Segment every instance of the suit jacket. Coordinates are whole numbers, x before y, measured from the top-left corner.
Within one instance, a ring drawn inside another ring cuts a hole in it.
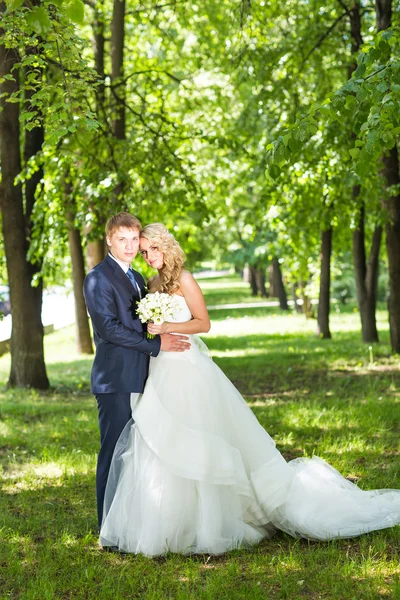
[[[96,352],[91,374],[91,390],[94,394],[142,392],[147,378],[150,356],[157,356],[160,350],[160,336],[148,340],[142,324],[136,315],[136,303],[139,299],[138,292],[120,266],[109,255],[88,273],[84,282],[84,296],[93,327]],[[134,271],[136,279],[144,296],[146,292],[144,281],[141,275]]]

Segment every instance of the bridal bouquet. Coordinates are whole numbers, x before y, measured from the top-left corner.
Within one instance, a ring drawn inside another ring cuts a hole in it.
[[[147,323],[152,322],[158,325],[160,325],[166,321],[173,319],[176,313],[179,309],[178,303],[174,297],[166,293],[155,292],[148,294],[137,303],[137,313],[139,320],[143,323]],[[147,338],[154,338],[154,334],[147,333]]]

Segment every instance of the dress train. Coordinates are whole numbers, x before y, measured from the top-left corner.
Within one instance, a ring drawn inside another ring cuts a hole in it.
[[[168,552],[220,554],[234,548],[253,545],[280,529],[293,536],[319,540],[351,537],[400,524],[400,490],[383,490],[363,491],[320,458],[300,458],[286,462],[241,395],[209,356],[205,346],[197,336],[192,336],[192,349],[183,353],[160,353],[159,357],[151,359],[149,375],[144,392],[132,408],[133,419],[127,424],[116,446],[108,480],[100,538],[102,545],[118,546],[121,550],[153,556]],[[191,317],[184,298],[178,296],[182,306],[177,320],[186,321]]]

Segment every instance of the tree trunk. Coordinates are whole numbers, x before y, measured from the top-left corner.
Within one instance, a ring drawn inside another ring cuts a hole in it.
[[[112,85],[115,92],[114,96],[116,101],[115,110],[115,118],[113,122],[113,133],[116,138],[121,140],[125,139],[125,83],[123,82],[124,66],[124,50],[125,28],[125,0],[114,0],[113,7],[113,13],[111,27],[111,73]]]
[[[95,6],[93,24],[92,22],[93,36],[93,48],[95,68],[99,78],[103,81],[96,87],[96,110],[98,120],[108,123],[105,104],[105,86],[104,82],[105,74],[105,39],[104,32],[105,28],[104,17],[104,6],[102,1],[98,0]],[[104,237],[99,239],[86,241],[86,267],[88,271],[98,264],[103,260],[106,253],[106,245]],[[96,230],[102,226],[99,223],[105,222],[102,216],[97,209],[96,205],[92,205],[88,209],[95,215],[93,220],[96,224]],[[84,235],[88,237],[93,227],[90,225],[84,229]]]
[[[382,234],[382,226],[376,226],[373,237],[368,264],[366,262],[365,239],[364,225],[365,219],[365,208],[362,204],[360,211],[357,228],[353,233],[353,258],[355,273],[356,288],[357,298],[360,312],[362,331],[362,340],[366,343],[379,341],[376,320],[376,308],[377,290],[379,266],[379,256]]]
[[[388,214],[388,219],[385,230],[386,232],[386,245],[388,258],[389,274],[389,299],[388,304],[391,344],[393,352],[400,353],[400,193],[398,192],[393,196],[388,196],[383,202]],[[384,174],[386,178],[388,187],[395,186],[399,189],[400,185],[399,162],[397,146],[390,150],[388,156],[383,157],[384,169]]]
[[[18,72],[11,69],[20,61],[14,50],[0,46],[0,75],[13,74],[17,81],[4,80],[0,87],[1,96],[0,103],[0,151],[2,178],[0,193],[2,219],[2,226],[9,284],[12,315],[11,354],[11,370],[8,385],[22,387],[34,387],[40,389],[47,389],[49,385],[45,367],[43,345],[43,328],[41,320],[41,310],[42,302],[41,285],[37,288],[32,287],[31,280],[35,267],[27,261],[26,257],[29,245],[27,237],[30,227],[30,214],[34,200],[34,182],[30,181],[26,187],[26,214],[24,214],[24,205],[21,183],[16,184],[15,179],[21,170],[19,112],[19,103],[9,103],[5,101],[9,94],[19,91]],[[26,154],[39,143],[43,133],[39,130],[26,138]],[[1,3],[2,13],[5,5]],[[3,33],[0,28],[0,38]]]
[[[353,234],[353,258],[355,273],[357,299],[360,312],[362,332],[362,340],[367,343],[379,341],[376,320],[376,304],[380,246],[382,234],[382,228],[377,226],[374,232],[368,265],[366,261],[365,238],[365,205],[362,201],[358,217],[357,227]],[[362,44],[360,2],[356,1],[349,13],[352,39],[352,53],[353,59],[348,72],[349,80],[357,66],[356,55]],[[360,195],[360,185],[354,185],[352,191],[353,199],[357,200]],[[354,140],[356,135],[352,134]]]
[[[299,299],[297,293],[297,287],[298,287],[296,283],[293,283],[291,287],[292,297],[293,298],[294,308],[297,313],[301,313],[303,312],[303,308],[302,307],[299,303]]]
[[[101,262],[104,258],[106,254],[104,238],[99,240],[91,241],[87,242],[86,249],[86,267],[88,271]]]
[[[269,293],[270,297],[277,297],[277,293],[275,289],[274,272],[274,268],[273,263],[271,263],[268,268],[269,291]]]
[[[376,23],[378,32],[382,30],[388,29],[391,25],[392,21],[392,0],[376,0],[375,4],[376,16]]]
[[[314,316],[314,310],[311,302],[310,299],[306,293],[304,283],[302,279],[299,279],[298,287],[300,291],[300,294],[302,302],[302,311],[306,318],[306,319],[315,317]]]
[[[255,280],[257,288],[257,292],[260,296],[264,298],[268,296],[265,285],[266,278],[265,277],[265,269],[263,268],[256,267],[255,270]]]
[[[104,103],[105,95],[105,86],[104,82],[105,74],[105,48],[104,25],[104,19],[103,8],[100,4],[100,2],[96,2],[93,23],[92,25],[93,29],[93,45],[95,68],[98,75],[102,82],[96,87],[96,105],[97,115],[99,119],[105,117]]]
[[[256,276],[256,268],[253,266],[249,266],[249,281],[252,292],[252,296],[257,296],[258,291],[257,287]]]
[[[400,185],[399,158],[396,144],[383,158],[383,174],[386,180],[388,189],[392,187],[395,192],[392,196],[389,189],[387,196],[383,201],[384,208],[386,209],[388,218],[386,226],[386,244],[388,257],[389,271],[389,300],[388,304],[390,331],[391,344],[393,352],[400,353],[400,194],[399,189]],[[378,31],[384,30],[390,27],[392,23],[392,0],[376,0],[376,22]]]
[[[248,264],[245,264],[243,269],[241,273],[242,281],[245,283],[249,283],[250,281],[250,275],[249,268]],[[235,268],[235,273],[236,271],[236,266]]]
[[[73,286],[75,305],[75,315],[76,335],[78,352],[86,354],[93,354],[93,348],[88,316],[85,302],[83,294],[83,284],[85,276],[84,256],[80,231],[75,225],[75,213],[72,193],[73,193],[71,184],[65,181],[66,211],[66,219],[68,230],[69,244],[72,266],[72,272]]]
[[[331,262],[332,244],[333,230],[332,227],[322,232],[321,241],[321,261],[320,282],[318,311],[318,329],[320,337],[327,339],[331,338],[331,335],[329,326],[330,304],[330,292],[331,270]]]
[[[124,140],[126,135],[125,126],[126,122],[125,107],[125,83],[123,79],[124,73],[124,50],[125,28],[125,0],[114,0],[113,5],[113,13],[111,27],[111,88],[114,98],[114,102],[112,106],[113,114],[113,124],[112,122],[113,135],[116,140]],[[112,200],[114,204],[121,204],[124,194],[124,183],[120,178],[113,191]],[[117,150],[116,156],[118,157],[118,146],[116,146]]]
[[[282,275],[278,258],[274,256],[272,263],[272,270],[273,274],[272,279],[273,284],[274,296],[278,298],[280,307],[283,310],[289,310],[286,291],[283,282]]]

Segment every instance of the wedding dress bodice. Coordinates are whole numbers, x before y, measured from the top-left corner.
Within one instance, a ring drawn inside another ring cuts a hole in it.
[[[192,315],[184,297],[177,294],[172,294],[173,298],[176,299],[179,306],[180,307],[176,314],[174,318],[173,318],[168,321],[178,323],[190,321],[192,317]]]
[[[150,369],[159,368],[161,363],[160,359],[171,360],[180,360],[189,361],[194,364],[198,358],[200,353],[209,356],[209,351],[206,345],[199,337],[198,335],[192,334],[182,334],[187,336],[191,344],[190,349],[183,352],[171,352],[161,351],[155,361],[152,356],[151,360]],[[174,318],[169,319],[169,322],[176,323],[181,323],[190,321],[192,318],[192,314],[183,295],[173,294],[172,296],[176,299],[179,307],[174,317]]]

